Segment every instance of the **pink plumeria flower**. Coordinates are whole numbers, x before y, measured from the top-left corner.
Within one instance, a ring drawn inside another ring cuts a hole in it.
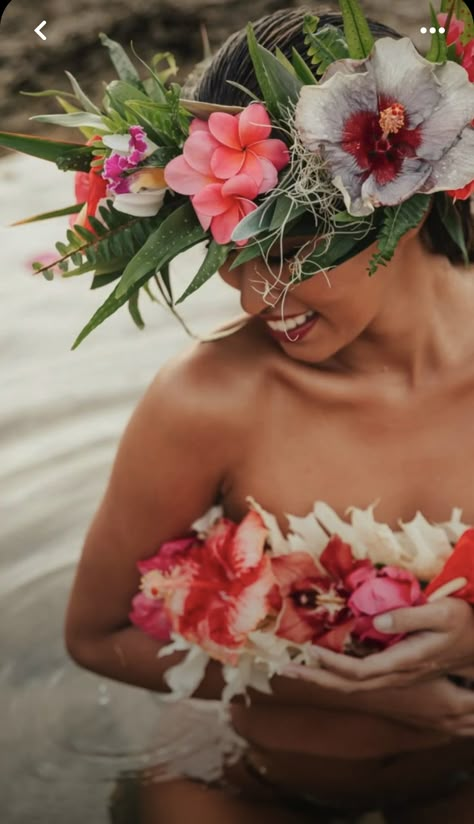
[[[342,59],[330,64],[319,85],[303,86],[296,109],[295,122],[304,147],[324,157],[334,185],[341,191],[348,213],[358,216],[369,215],[376,207],[397,205],[417,193],[432,193],[460,188],[471,182],[474,175],[474,130],[469,126],[474,116],[474,87],[463,68],[451,60],[441,65],[427,60],[418,53],[409,38],[397,40],[386,37],[376,41],[369,57],[362,60]]]
[[[169,162],[165,169],[165,181],[172,190],[182,194],[189,195],[203,228],[209,229],[217,243],[226,243],[230,241],[233,229],[242,218],[255,208],[254,198],[276,187],[278,172],[289,163],[289,153],[284,141],[270,138],[272,124],[264,105],[251,104],[237,115],[214,111],[207,122],[196,119],[191,122],[190,134],[183,147],[183,154]]]
[[[204,229],[210,228],[211,233],[218,244],[225,244],[230,242],[233,231],[239,222],[248,214],[257,208],[253,200],[258,195],[258,188],[254,179],[245,174],[239,174],[222,183],[216,183],[205,186],[193,199],[193,206]],[[236,245],[244,245],[247,241],[238,241]]]
[[[129,135],[107,135],[102,138],[103,144],[114,151],[105,161],[102,175],[107,184],[108,192],[114,196],[113,205],[116,210],[139,217],[147,217],[156,215],[163,204],[166,188],[163,169],[156,167],[139,167],[159,147],[148,138],[143,128],[137,125],[129,127]]]

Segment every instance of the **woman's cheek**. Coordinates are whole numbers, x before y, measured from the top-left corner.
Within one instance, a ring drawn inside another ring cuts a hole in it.
[[[219,274],[226,284],[233,288],[240,290],[241,288],[241,280],[238,268],[231,270],[230,269],[232,262],[232,258],[221,266],[219,270]]]

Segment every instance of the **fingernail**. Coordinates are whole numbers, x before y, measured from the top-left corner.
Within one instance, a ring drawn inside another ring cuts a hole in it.
[[[393,626],[393,619],[391,615],[387,614],[376,616],[373,621],[373,626],[378,630],[382,632],[388,632],[392,630]]]

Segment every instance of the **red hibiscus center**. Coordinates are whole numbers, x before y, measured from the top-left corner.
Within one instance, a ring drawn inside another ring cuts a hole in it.
[[[396,101],[385,96],[378,96],[378,111],[359,111],[348,118],[345,124],[342,137],[342,147],[355,158],[362,172],[361,178],[363,182],[373,173],[378,184],[383,185],[392,181],[399,174],[404,158],[415,156],[422,139],[421,126],[409,129],[409,117],[403,105]]]

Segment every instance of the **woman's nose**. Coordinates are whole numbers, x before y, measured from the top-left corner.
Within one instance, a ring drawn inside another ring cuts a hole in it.
[[[247,314],[252,315],[256,315],[260,314],[265,310],[277,305],[283,290],[283,285],[278,283],[269,271],[264,273],[259,271],[259,267],[252,266],[252,267],[242,267],[242,272],[240,281],[241,303],[242,307]]]

